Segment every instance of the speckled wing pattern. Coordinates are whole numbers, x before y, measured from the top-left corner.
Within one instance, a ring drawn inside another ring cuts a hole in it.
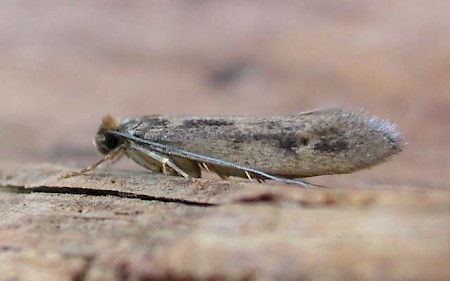
[[[348,173],[373,166],[400,152],[403,145],[403,138],[394,125],[378,118],[370,116],[362,110],[355,112],[339,108],[328,108],[291,115],[270,117],[222,116],[176,116],[154,115],[122,120],[118,128],[117,132],[197,154],[260,170],[268,174],[290,178],[299,178],[319,175]],[[180,168],[184,169],[193,177],[200,177],[199,161],[173,155],[168,155]],[[232,175],[244,177],[247,175],[242,171],[218,165],[210,165],[211,170],[224,177]]]

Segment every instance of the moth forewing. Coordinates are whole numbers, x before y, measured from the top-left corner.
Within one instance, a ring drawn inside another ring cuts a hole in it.
[[[119,146],[124,147],[125,153],[137,163],[151,170],[168,174],[195,177],[201,177],[200,168],[215,172],[222,177],[235,176],[259,179],[280,180],[289,183],[305,183],[289,179],[321,175],[348,173],[373,166],[400,152],[403,146],[403,138],[394,125],[388,122],[368,115],[361,110],[355,112],[337,108],[329,108],[291,115],[270,117],[218,116],[175,116],[155,115],[124,119],[118,122],[110,116],[104,118],[95,138],[96,146],[101,153],[106,154]]]
[[[331,108],[284,116],[266,117],[255,117],[231,116],[225,117],[173,116],[153,115],[128,120],[116,130],[125,134],[199,154],[260,170],[267,173],[292,178],[331,174],[347,173],[372,166],[381,162],[402,149],[402,138],[394,126],[388,122],[369,116],[361,111],[353,112],[338,108]]]

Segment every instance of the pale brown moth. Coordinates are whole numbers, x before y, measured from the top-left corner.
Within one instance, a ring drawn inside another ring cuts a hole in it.
[[[312,176],[349,173],[378,164],[402,150],[403,138],[394,125],[378,118],[369,116],[361,110],[354,112],[339,108],[327,108],[283,116],[267,117],[221,116],[215,117],[153,115],[117,120],[108,115],[102,121],[94,141],[99,152],[105,155],[103,159],[87,168],[67,175],[65,177],[82,174],[95,169],[102,163],[125,154],[138,164],[152,171],[189,178],[200,178],[202,169],[213,172],[224,178],[231,176],[243,177],[260,181],[273,180],[307,186],[305,182],[297,179]]]

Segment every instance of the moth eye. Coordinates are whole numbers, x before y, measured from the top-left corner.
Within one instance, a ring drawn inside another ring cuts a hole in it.
[[[108,133],[104,135],[104,144],[107,149],[111,150],[115,148],[116,148],[119,143],[119,142],[116,136],[110,133]]]

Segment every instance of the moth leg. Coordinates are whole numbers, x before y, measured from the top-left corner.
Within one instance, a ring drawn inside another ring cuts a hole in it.
[[[167,161],[162,164],[168,166],[174,170],[182,176],[187,179],[191,178],[191,176],[178,167],[175,163],[173,163],[170,159],[166,158]]]
[[[162,171],[164,175],[170,175],[169,170],[168,172],[167,167],[165,163],[164,162],[160,162],[162,163]]]
[[[164,174],[168,175],[171,174],[167,171],[167,167],[169,167],[176,171],[179,174],[185,178],[191,178],[188,174],[181,169],[174,163],[168,158],[156,153],[149,151],[146,153],[151,157],[158,161],[162,164],[162,169]]]
[[[198,166],[201,168],[205,169],[208,172],[212,172],[218,175],[221,179],[225,180],[229,177],[219,172],[213,167],[209,167],[206,163],[202,162],[198,162]]]
[[[167,171],[167,167],[170,167],[180,175],[187,179],[191,178],[191,176],[185,172],[174,163],[171,159],[160,154],[156,152],[143,148],[139,146],[132,145],[132,148],[141,152],[147,155],[157,161],[160,162],[162,166],[162,170],[165,175],[169,175],[171,174]]]
[[[253,179],[249,172],[248,171],[244,171],[245,173],[245,174],[250,181],[253,181]]]
[[[206,171],[211,172],[210,168],[208,167],[206,163],[202,162],[201,164]]]
[[[250,181],[252,181],[256,180],[256,182],[260,183],[264,183],[265,181],[265,179],[257,176],[258,175],[254,175],[252,176],[249,171],[244,171],[245,174]]]
[[[122,149],[121,153],[120,153],[115,157],[111,159],[109,160],[111,160],[109,164],[107,165],[112,165],[116,163],[120,160],[123,159],[121,158],[125,155],[125,151],[126,150]]]
[[[124,152],[123,147],[119,147],[119,148],[112,151],[104,156],[102,159],[95,163],[83,169],[77,171],[73,171],[61,176],[57,179],[63,179],[76,176],[81,175],[94,170],[98,167],[105,162],[109,160],[113,160],[122,157],[123,153]]]

